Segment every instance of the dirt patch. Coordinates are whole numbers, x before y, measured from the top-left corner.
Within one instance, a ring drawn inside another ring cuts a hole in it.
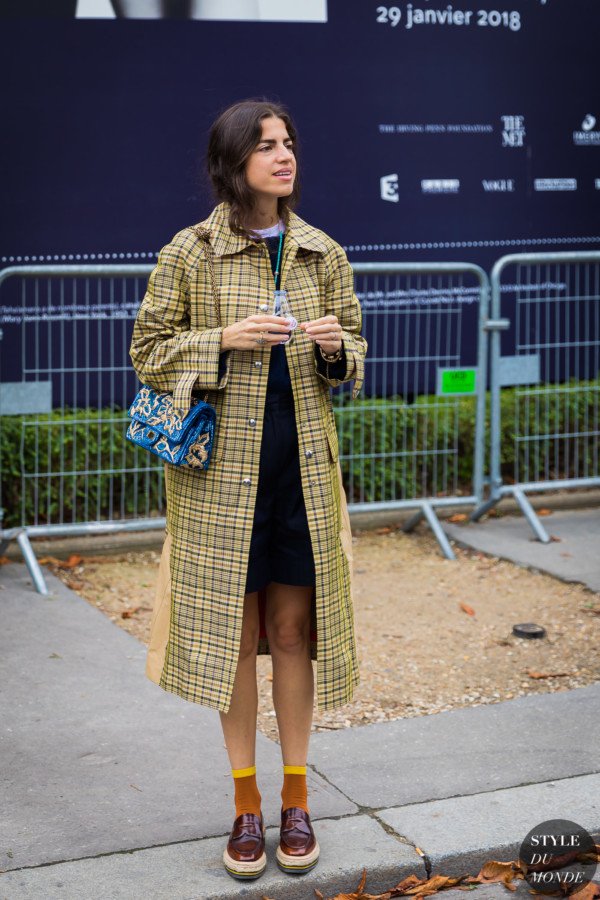
[[[394,527],[354,535],[354,608],[361,681],[351,702],[340,709],[323,713],[314,711],[313,730],[337,729],[501,701],[523,695],[567,690],[600,681],[600,596],[579,585],[569,584],[474,551],[455,548],[459,561],[444,560],[433,537],[423,529],[408,535]],[[83,598],[103,611],[119,626],[147,644],[160,555],[150,550],[110,556],[84,557],[67,570],[50,563],[51,570]],[[271,657],[261,655],[256,662],[259,691],[258,729],[272,740],[279,740],[271,696],[272,676]],[[511,634],[514,623],[536,622],[546,629],[547,637],[535,640],[520,639]]]

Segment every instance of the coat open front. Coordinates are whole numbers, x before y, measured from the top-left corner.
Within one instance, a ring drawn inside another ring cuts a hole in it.
[[[130,356],[140,381],[159,390],[174,391],[176,404],[186,407],[192,390],[206,393],[218,416],[211,462],[207,470],[166,465],[167,537],[161,563],[146,674],[165,690],[224,712],[229,708],[239,654],[245,585],[258,479],[263,417],[270,356],[270,349],[228,351],[226,372],[219,381],[219,362],[222,328],[263,310],[272,299],[273,279],[266,246],[233,233],[228,226],[228,204],[220,204],[203,223],[181,230],[161,251],[134,324]],[[349,702],[360,679],[357,662],[351,587],[351,538],[338,458],[338,443],[329,387],[342,383],[317,369],[313,342],[299,328],[285,348],[293,389],[303,493],[312,544],[316,578],[311,614],[311,658],[317,661],[317,709],[330,710]],[[341,246],[291,212],[282,263],[281,287],[287,290],[292,309],[299,323],[334,313],[341,324],[347,363],[345,381],[355,379],[353,398],[362,384],[366,343],[360,335],[361,311],[353,287],[353,273]],[[204,244],[197,229],[208,236],[214,252],[214,268],[218,286],[221,327],[216,319]],[[257,652],[271,653],[263,626]],[[264,594],[259,599],[264,627]]]

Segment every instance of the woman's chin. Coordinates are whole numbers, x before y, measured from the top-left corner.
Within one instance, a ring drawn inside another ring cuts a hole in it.
[[[292,193],[294,186],[294,181],[288,182],[284,182],[280,184],[274,185],[274,192],[276,196],[288,196]]]

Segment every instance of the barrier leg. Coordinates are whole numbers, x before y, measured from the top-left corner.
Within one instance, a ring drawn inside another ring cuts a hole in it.
[[[444,555],[448,559],[455,560],[456,558],[448,539],[440,524],[435,512],[430,503],[423,500],[420,507],[403,526],[403,531],[410,532],[424,517],[437,540]]]
[[[49,593],[43,574],[31,545],[26,531],[22,530],[17,535],[17,541],[21,549],[26,564],[37,592],[46,595]]]
[[[433,509],[429,503],[424,503],[422,509],[425,517],[433,533],[436,538],[445,557],[450,560],[455,560],[456,558],[448,539]]]
[[[534,510],[526,496],[519,488],[511,488],[511,492],[514,496],[521,509],[528,521],[538,540],[544,543],[550,543],[550,537],[540,522]]]
[[[407,533],[411,532],[424,517],[424,512],[422,508],[419,508],[404,524],[402,527],[402,530]]]
[[[497,496],[493,497],[490,497],[474,510],[473,510],[469,516],[469,521],[477,521],[498,503],[501,498],[502,497]]]

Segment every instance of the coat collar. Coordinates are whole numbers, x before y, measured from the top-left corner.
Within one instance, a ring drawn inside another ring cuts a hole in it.
[[[235,234],[230,228],[228,222],[230,206],[229,202],[222,202],[216,206],[208,218],[194,226],[194,230],[200,230],[208,236],[213,248],[215,256],[221,256],[234,254],[255,243],[242,235]],[[286,231],[286,240],[299,247],[325,254],[328,250],[324,235],[317,229],[311,226],[290,210],[289,217],[289,225]]]

